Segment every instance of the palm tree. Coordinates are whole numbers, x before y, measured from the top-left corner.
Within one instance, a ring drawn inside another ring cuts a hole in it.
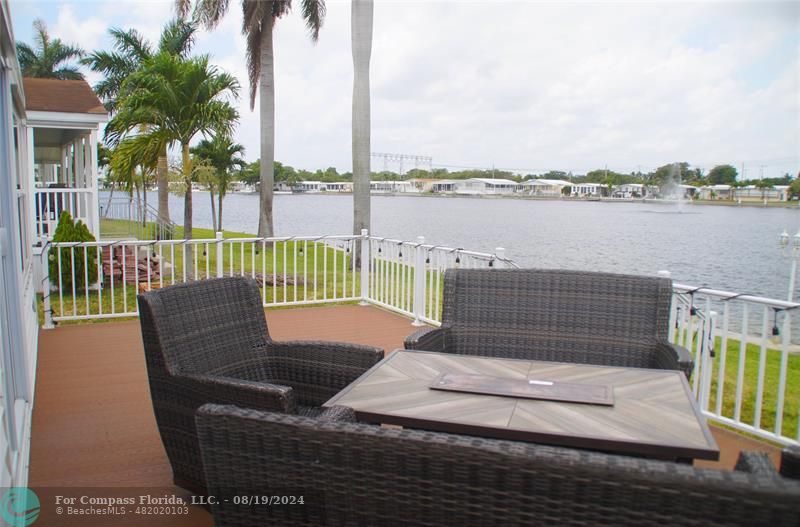
[[[186,189],[184,209],[184,238],[192,239],[192,197],[191,186],[193,173],[189,144],[198,133],[207,136],[216,135],[229,136],[238,120],[238,113],[226,99],[230,97],[238,97],[239,83],[234,77],[210,65],[207,55],[187,60],[169,53],[160,53],[145,62],[141,69],[130,76],[123,84],[121,88],[126,95],[121,101],[116,114],[107,126],[106,135],[116,142],[125,137],[118,148],[125,148],[138,155],[131,155],[129,159],[146,159],[162,150],[163,146],[178,143],[181,149],[181,176]],[[146,126],[144,131],[130,135],[141,126]]]
[[[153,57],[157,53],[169,53],[185,58],[193,45],[196,31],[196,25],[179,18],[166,23],[162,31],[156,50],[135,30],[124,30],[112,27],[109,31],[113,41],[113,51],[95,51],[82,60],[91,70],[103,74],[104,78],[94,86],[96,93],[103,99],[106,109],[113,114],[119,104],[120,90],[125,79],[143,67],[144,62]],[[158,192],[158,219],[165,223],[170,221],[168,193],[168,181],[167,148],[164,144],[158,158],[156,169]]]
[[[362,229],[370,229],[370,130],[371,126],[369,70],[373,27],[373,0],[351,0],[351,41],[354,69],[352,116],[352,151],[354,218],[354,234],[360,234]]]
[[[274,233],[272,210],[273,206],[275,113],[273,38],[273,28],[276,20],[288,13],[291,8],[291,0],[242,0],[243,20],[242,31],[247,40],[247,61],[250,89],[250,108],[254,108],[256,92],[260,92],[260,113],[261,131],[260,154],[260,197],[258,237],[271,237]],[[210,29],[216,26],[226,13],[230,0],[197,0],[194,15],[199,22]],[[312,41],[317,42],[325,13],[325,0],[302,0],[302,15],[310,32]],[[188,0],[175,0],[179,15],[187,15],[192,2]]]
[[[214,170],[209,182],[212,202],[212,215],[214,210],[213,195],[216,189],[218,202],[217,212],[219,218],[215,222],[215,230],[222,231],[223,205],[223,200],[232,183],[235,171],[240,171],[246,166],[246,162],[241,157],[244,153],[244,147],[240,144],[234,143],[227,137],[215,135],[212,140],[203,140],[191,150],[197,158],[206,161]]]
[[[79,47],[63,43],[59,38],[51,38],[48,33],[46,25],[42,19],[36,19],[33,24],[35,31],[34,39],[36,46],[35,50],[25,43],[16,42],[17,54],[23,76],[27,77],[48,78],[63,80],[83,80],[85,76],[79,71],[77,66],[68,62],[79,59],[85,54]]]

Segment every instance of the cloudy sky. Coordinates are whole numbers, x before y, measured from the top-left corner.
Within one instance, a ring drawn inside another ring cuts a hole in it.
[[[376,0],[371,78],[372,82],[372,151],[432,156],[434,167],[494,167],[525,173],[557,169],[579,173],[606,166],[617,171],[647,170],[672,161],[686,161],[706,169],[720,163],[734,163],[748,178],[769,177],[800,170],[800,2],[589,2]],[[351,168],[350,129],[352,77],[349,1],[328,0],[326,22],[316,46],[310,42],[297,9],[276,25],[276,160],[310,170],[335,165],[341,172]],[[155,41],[164,22],[172,16],[173,2],[156,0],[10,1],[16,40],[32,42],[32,21],[39,16],[48,24],[51,34],[89,50],[109,48],[108,27],[135,28]],[[258,118],[249,108],[239,1],[233,0],[226,20],[213,32],[201,33],[195,51],[212,55],[214,63],[237,76],[244,87],[236,139],[246,147],[248,161],[258,157]],[[373,171],[385,168],[383,160],[373,159]]]

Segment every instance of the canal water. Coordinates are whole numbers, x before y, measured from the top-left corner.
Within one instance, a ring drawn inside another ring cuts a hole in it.
[[[800,227],[800,209],[682,204],[588,202],[482,198],[399,196],[372,196],[372,232],[378,236],[410,240],[424,235],[427,243],[487,252],[503,246],[508,257],[523,267],[560,268],[642,274],[654,274],[661,270],[669,270],[675,282],[784,299],[787,294],[791,262],[779,250],[778,236],[785,229],[793,236]],[[275,233],[280,236],[301,235],[346,234],[352,230],[352,195],[276,195],[274,201]],[[258,218],[258,194],[231,194],[225,197],[223,227],[227,230],[256,233]],[[212,227],[208,193],[196,191],[193,195],[194,226],[208,228]],[[175,223],[182,223],[183,198],[170,196],[170,213]],[[148,194],[149,203],[156,205],[156,194]],[[800,296],[800,286],[794,296]]]

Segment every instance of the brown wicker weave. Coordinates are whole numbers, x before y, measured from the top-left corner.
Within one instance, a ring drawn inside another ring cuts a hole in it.
[[[206,494],[193,414],[200,405],[211,402],[235,404],[246,407],[315,416],[322,412],[321,405],[382,358],[384,350],[352,344],[307,341],[277,342],[270,339],[258,286],[253,280],[238,277],[191,282],[145,293],[138,297],[142,333],[154,412],[161,436],[172,467],[175,484],[200,494]]]
[[[218,405],[205,405],[198,410],[197,427],[210,493],[223,503],[212,507],[217,527],[312,525],[359,526],[617,526],[655,527],[678,526],[797,526],[800,521],[800,482],[780,477],[774,470],[765,470],[764,454],[749,454],[750,465],[760,467],[756,472],[704,470],[687,465],[547,446],[411,430],[395,430],[345,421],[333,422]],[[240,506],[235,504],[236,496],[295,496],[294,505]],[[304,505],[296,503],[298,496],[304,496]]]
[[[465,270],[446,270],[444,277],[442,328],[425,328],[407,337],[404,348],[474,355],[619,366],[683,370],[689,377],[694,367],[688,349],[668,343],[669,319],[672,292],[671,281],[665,278],[563,270],[509,269]]]

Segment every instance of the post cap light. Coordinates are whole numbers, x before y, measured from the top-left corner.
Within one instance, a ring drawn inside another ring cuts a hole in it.
[[[789,235],[785,228],[782,233],[781,233],[779,237],[779,241],[780,245],[784,247],[788,245],[789,239]]]

